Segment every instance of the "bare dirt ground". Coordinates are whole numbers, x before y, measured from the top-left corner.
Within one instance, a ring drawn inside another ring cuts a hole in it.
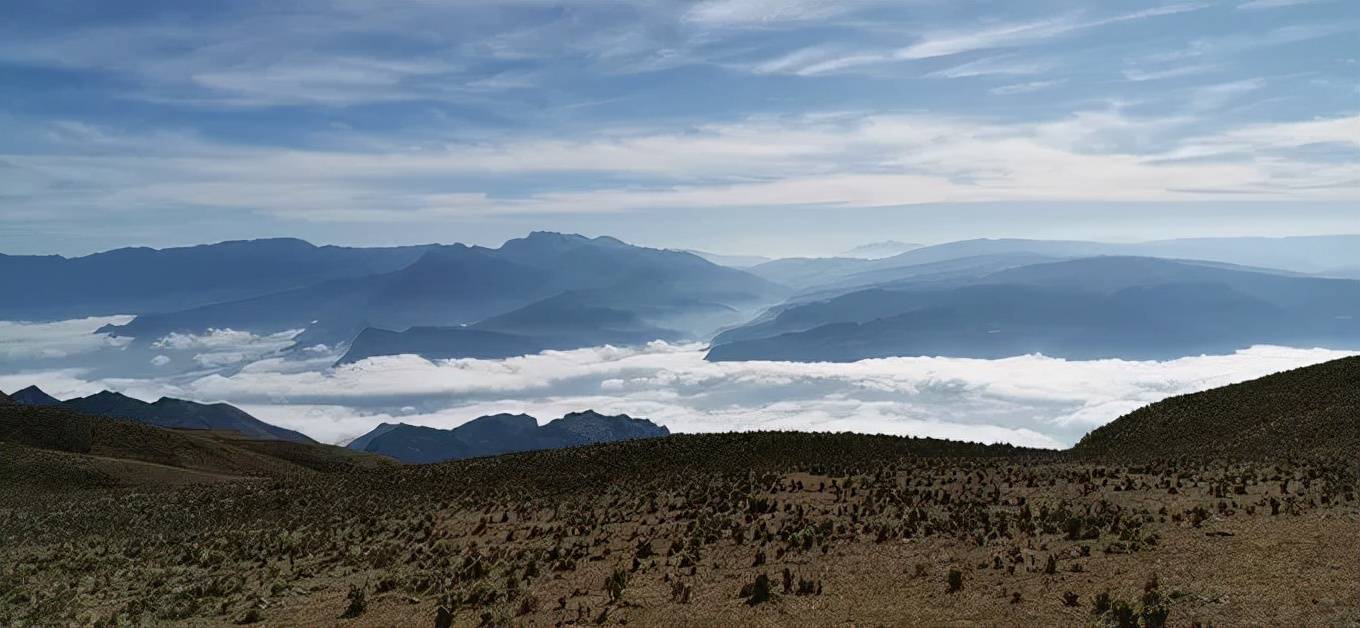
[[[988,450],[975,457],[939,457],[868,447],[857,457],[852,436],[830,448],[816,435],[776,442],[737,435],[629,443],[433,466],[375,470],[301,479],[229,481],[164,488],[135,487],[52,494],[31,503],[9,500],[0,512],[0,620],[11,625],[141,623],[308,625],[558,625],[562,624],[713,625],[1360,625],[1360,512],[1354,462],[1341,459],[1112,465]]]

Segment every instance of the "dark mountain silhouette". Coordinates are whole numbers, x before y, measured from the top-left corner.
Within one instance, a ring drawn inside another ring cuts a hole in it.
[[[226,431],[236,432],[248,438],[281,440],[302,443],[315,443],[312,439],[298,432],[266,423],[233,406],[224,403],[206,404],[165,397],[151,403],[146,402],[114,392],[105,391],[92,395],[59,402],[55,407],[83,414],[126,419],[167,428]],[[48,403],[41,403],[34,406],[54,406]],[[33,387],[38,394],[45,394]]]
[[[395,465],[392,460],[343,448],[307,442],[251,439],[234,432],[168,429],[141,422],[90,415],[60,406],[0,406],[0,447],[11,446],[4,452],[17,458],[4,460],[3,471],[13,471],[21,482],[51,485],[52,490],[67,490],[126,484],[162,485],[189,482],[218,481],[248,476],[300,477],[316,473]],[[70,456],[34,456],[32,451],[61,452]]]
[[[1071,451],[1076,456],[1110,458],[1172,458],[1181,456],[1273,460],[1295,456],[1337,454],[1352,458],[1360,449],[1360,357],[1351,357],[1267,376],[1260,379],[1159,401],[1087,433]]]
[[[327,282],[298,290],[167,314],[141,316],[126,326],[107,328],[113,333],[147,339],[173,332],[198,332],[215,327],[267,332],[306,328],[305,342],[346,343],[366,327],[401,331],[413,327],[468,327],[505,336],[452,334],[458,337],[447,345],[480,344],[477,353],[507,354],[536,346],[572,348],[608,341],[641,341],[678,336],[697,337],[742,321],[749,313],[782,299],[788,290],[740,271],[716,265],[688,253],[635,247],[613,239],[536,232],[525,238],[508,241],[499,250],[459,245],[432,249],[409,267],[389,274]],[[369,334],[363,354],[376,355],[372,340],[392,337]]]
[[[24,405],[36,406],[57,405],[61,403],[61,401],[49,395],[36,386],[31,385],[10,395],[10,398],[15,402]]]
[[[406,463],[425,463],[543,449],[554,449],[598,443],[667,436],[670,430],[644,419],[635,419],[625,415],[607,416],[589,410],[584,412],[572,413],[541,426],[532,416],[504,414],[479,417],[456,428],[446,430],[405,424],[383,424],[351,442],[349,448],[384,455]]]
[[[1107,257],[1025,266],[950,282],[903,283],[898,290],[871,289],[787,308],[773,316],[719,335],[709,354],[709,360],[852,361],[865,358],[924,355],[994,358],[1035,352],[1076,359],[1104,358],[1163,359],[1195,354],[1228,352],[1255,344],[1284,344],[1294,346],[1360,346],[1360,282],[1278,274],[1228,266],[1157,259]]]
[[[0,301],[0,319],[21,320],[71,318],[98,315],[175,311],[298,288],[327,280],[389,272],[411,265],[429,246],[377,248],[318,247],[298,239],[283,238],[225,242],[207,245],[161,249],[123,248],[81,257],[0,255],[0,293],[24,296]]]
[[[16,403],[6,394],[0,391],[0,405],[16,405]]]
[[[460,358],[495,359],[537,353],[553,347],[535,338],[461,327],[414,327],[401,332],[375,328],[366,328],[357,335],[344,355],[337,361],[337,365],[353,363],[370,357],[406,354],[414,354],[432,360]]]

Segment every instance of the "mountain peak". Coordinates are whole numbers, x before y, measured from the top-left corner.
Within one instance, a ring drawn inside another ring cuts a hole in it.
[[[532,231],[524,237],[508,240],[503,244],[502,248],[529,245],[537,247],[570,247],[593,244],[597,245],[620,246],[630,246],[616,238],[609,236],[588,237],[580,234],[545,231]]]
[[[57,405],[62,402],[48,394],[35,385],[31,385],[13,393],[8,397],[17,404],[37,406]]]
[[[505,413],[478,417],[452,429],[383,424],[352,441],[347,447],[373,453],[380,453],[408,463],[423,463],[541,449],[551,449],[622,440],[666,436],[669,430],[644,419],[634,419],[626,415],[606,416],[592,410],[572,413],[541,426],[531,415]]]

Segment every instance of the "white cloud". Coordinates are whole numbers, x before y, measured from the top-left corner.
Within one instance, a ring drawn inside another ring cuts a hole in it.
[[[1044,81],[1036,81],[1005,85],[990,89],[988,92],[994,95],[1009,95],[1027,93],[1038,91],[1059,85],[1065,82],[1064,80],[1048,80]]]
[[[780,58],[752,65],[757,73],[783,73],[807,76],[845,72],[869,66],[950,56],[969,52],[1026,46],[1047,41],[1080,31],[1127,22],[1194,11],[1209,6],[1200,2],[1169,5],[1104,17],[1090,17],[1079,14],[1064,15],[1044,19],[991,25],[981,28],[934,30],[923,33],[917,42],[909,46],[896,48],[859,48],[815,46],[792,52]]]
[[[521,138],[482,144],[451,144],[439,149],[331,150],[244,149],[187,137],[122,138],[105,140],[122,150],[90,155],[0,154],[0,158],[28,172],[32,190],[22,196],[26,207],[60,217],[113,204],[126,209],[176,207],[270,213],[288,219],[349,222],[428,221],[455,216],[614,212],[641,209],[813,205],[865,207],[941,202],[1020,201],[1132,201],[1229,199],[1348,201],[1360,199],[1360,164],[1346,163],[1319,168],[1304,154],[1242,154],[1175,164],[1167,161],[1251,133],[1258,149],[1298,145],[1286,130],[1308,129],[1318,141],[1353,142],[1356,116],[1248,125],[1205,134],[1202,117],[1192,115],[1130,116],[1117,107],[1083,110],[1044,122],[1006,123],[976,118],[918,114],[763,116],[681,130],[602,129],[585,139]],[[492,176],[532,176],[567,172],[609,173],[592,187],[549,187],[517,196],[497,196],[468,182]],[[1260,87],[1260,79],[1207,88],[1194,97],[1206,109]],[[1002,88],[1002,92],[1049,86],[1038,82]],[[1207,182],[1221,194],[1188,193]]]
[[[812,364],[773,362],[708,363],[700,346],[657,343],[637,348],[600,347],[498,360],[454,360],[431,362],[412,356],[383,357],[329,370],[327,358],[299,361],[272,358],[251,363],[234,374],[213,374],[189,380],[171,378],[82,380],[80,371],[52,371],[0,376],[0,387],[38,384],[58,395],[86,394],[106,387],[147,399],[165,396],[234,403],[261,418],[333,443],[352,438],[383,422],[398,421],[451,428],[475,417],[498,412],[526,412],[544,420],[587,408],[650,418],[682,432],[764,429],[841,430],[918,435],[1052,447],[1070,445],[1086,431],[1138,407],[1172,395],[1196,391],[1343,356],[1338,350],[1257,347],[1231,355],[1195,357],[1163,362],[1110,360],[1070,361],[1032,355],[999,360],[944,358],[890,358],[846,364]]]
[[[1088,18],[1080,16],[1067,16],[1049,19],[1000,25],[978,30],[945,32],[929,34],[916,44],[896,51],[893,56],[900,59],[918,59],[951,55],[969,51],[1021,45],[1042,41],[1074,32],[1113,24],[1194,11],[1209,5],[1201,3],[1187,3],[1161,6],[1134,12],[1099,18]]]
[[[1030,75],[1043,73],[1049,71],[1054,67],[1052,62],[1017,58],[1013,55],[999,55],[991,57],[986,57],[932,72],[925,76],[940,78],[965,78],[981,76],[1004,75]]]
[[[684,14],[684,19],[688,21],[721,26],[736,26],[765,25],[823,19],[859,8],[871,3],[865,0],[704,0],[697,3]]]
[[[303,330],[289,330],[261,336],[248,332],[229,329],[211,329],[205,334],[199,335],[174,332],[151,343],[151,349],[165,351],[194,352],[192,358],[199,366],[206,368],[221,367],[259,359],[291,346],[295,337]],[[160,366],[170,363],[170,358],[161,355],[153,359],[153,365]],[[165,362],[156,362],[163,357]]]
[[[1195,89],[1191,97],[1191,106],[1198,110],[1209,110],[1216,109],[1233,102],[1246,94],[1263,89],[1267,84],[1267,80],[1260,78],[1254,78],[1237,81],[1203,86]]]
[[[1235,7],[1240,10],[1257,10],[1282,8],[1328,1],[1329,0],[1248,0]]]
[[[112,338],[108,336],[93,334],[94,330],[106,324],[121,325],[132,320],[133,316],[107,316],[64,321],[36,323],[28,322],[0,321],[0,365],[15,365],[37,360],[66,358],[77,355],[97,352],[106,349],[116,349],[124,347],[131,342],[131,338]]]
[[[1187,76],[1204,73],[1217,69],[1217,66],[1209,64],[1191,64],[1187,65],[1177,65],[1160,69],[1147,70],[1139,68],[1131,68],[1124,70],[1123,75],[1127,80],[1136,82],[1151,81]]]

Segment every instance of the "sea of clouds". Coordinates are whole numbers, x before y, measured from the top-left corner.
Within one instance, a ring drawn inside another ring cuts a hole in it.
[[[200,336],[178,334],[138,347],[91,333],[108,318],[40,324],[0,323],[0,390],[11,391],[33,383],[61,399],[109,389],[147,400],[165,396],[231,403],[266,421],[303,432],[323,442],[345,442],[385,421],[451,428],[480,415],[523,411],[545,421],[584,408],[648,418],[679,432],[773,429],[873,432],[1050,447],[1068,447],[1091,429],[1153,401],[1350,355],[1329,349],[1257,346],[1228,355],[1190,357],[1168,361],[1069,361],[1034,354],[996,360],[931,357],[875,359],[846,364],[771,362],[705,362],[703,345],[655,342],[638,348],[597,347],[496,360],[465,359],[429,361],[416,356],[390,356],[333,368],[337,353],[323,346],[309,351],[285,351],[296,332],[263,336],[224,329]],[[176,354],[161,367],[182,366],[123,378],[91,366],[103,355],[141,351],[153,356]]]

